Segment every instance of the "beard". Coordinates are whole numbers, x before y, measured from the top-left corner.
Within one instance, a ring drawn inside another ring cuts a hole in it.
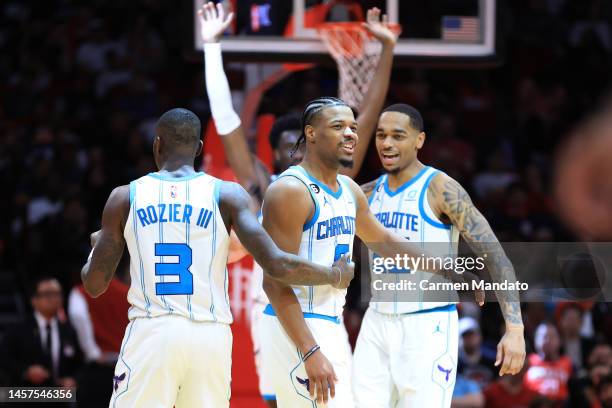
[[[392,174],[395,175],[399,173],[402,169],[400,166],[397,166],[389,170],[385,170],[388,174]]]
[[[342,167],[351,169],[352,168],[353,168],[354,163],[353,159],[340,159],[339,162]]]

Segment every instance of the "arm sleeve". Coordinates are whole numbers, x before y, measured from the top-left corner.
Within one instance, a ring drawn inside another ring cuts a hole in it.
[[[95,340],[92,322],[90,317],[87,303],[83,296],[78,289],[74,288],[69,295],[68,308],[69,317],[77,335],[78,341],[81,348],[87,361],[93,361],[99,359],[101,356],[101,351]]]
[[[229,84],[223,68],[223,63],[220,43],[204,43],[205,73],[206,87],[211,111],[215,124],[218,135],[226,135],[230,133],[241,125],[240,119],[233,107],[232,102]]]

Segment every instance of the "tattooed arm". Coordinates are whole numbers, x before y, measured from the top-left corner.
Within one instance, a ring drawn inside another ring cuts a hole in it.
[[[112,191],[103,210],[101,230],[91,234],[91,243],[93,248],[91,257],[83,267],[81,273],[81,278],[87,293],[93,297],[98,297],[106,290],[114,274],[123,253],[125,243],[123,232],[129,209],[129,186],[125,185],[116,188]]]
[[[507,281],[512,282],[516,281],[514,269],[486,219],[474,205],[464,188],[455,180],[444,174],[439,174],[433,178],[428,191],[428,199],[433,209],[442,219],[446,218],[459,229],[461,235],[479,257],[486,253],[485,263],[493,280],[497,282]],[[515,374],[519,372],[523,364],[525,356],[525,345],[523,335],[523,324],[521,315],[519,293],[515,290],[500,290],[495,292],[506,324],[506,333],[498,345],[496,366],[503,362],[500,372],[500,376],[506,373]]]

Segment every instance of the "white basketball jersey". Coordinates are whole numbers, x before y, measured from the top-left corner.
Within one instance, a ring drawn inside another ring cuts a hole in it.
[[[294,177],[301,181],[308,189],[314,203],[315,209],[314,215],[304,226],[298,255],[316,264],[330,266],[345,253],[351,254],[355,231],[356,203],[345,176],[341,175],[337,177],[338,190],[334,192],[325,185],[313,177],[302,166],[292,166],[277,178]],[[341,316],[345,302],[346,289],[336,289],[330,285],[308,286],[291,285],[297,297],[303,312],[336,317]]]
[[[389,188],[387,174],[383,175],[379,178],[369,199],[370,209],[376,217],[386,228],[427,250],[429,254],[441,256],[456,256],[460,232],[452,225],[442,223],[436,216],[428,203],[427,190],[432,179],[439,171],[427,165],[412,178],[394,191]],[[371,301],[370,305],[378,312],[392,314],[410,313],[445,306],[452,302],[437,302],[424,301],[426,297],[418,287],[418,281],[431,278],[432,274],[418,270],[413,274],[396,274],[397,279],[406,279],[417,282],[415,291],[411,291],[410,295],[392,302]],[[372,280],[377,279],[377,275],[372,274]]]
[[[229,236],[219,210],[219,188],[221,181],[204,173],[178,178],[165,177],[154,172],[130,183],[130,212],[125,228],[124,235],[130,255],[131,286],[128,293],[128,300],[131,305],[128,315],[130,319],[175,314],[197,321],[214,321],[228,324],[232,322],[228,293],[227,259],[229,246]]]
[[[253,270],[251,276],[249,288],[249,295],[252,300],[257,303],[268,304],[269,300],[263,288],[263,269],[257,262],[253,262]],[[273,182],[279,177],[275,174],[270,176],[270,181]],[[258,213],[258,220],[261,224],[262,220],[262,214],[261,209]]]

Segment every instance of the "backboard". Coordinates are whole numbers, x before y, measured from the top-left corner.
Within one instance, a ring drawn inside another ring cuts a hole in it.
[[[329,55],[317,34],[316,24],[327,21],[357,21],[363,18],[367,9],[376,6],[389,16],[389,21],[401,24],[402,33],[395,49],[396,61],[419,59],[445,60],[450,58],[487,59],[495,56],[496,26],[495,22],[496,0],[296,0],[216,0],[235,11],[236,19],[223,40],[225,55],[247,61],[313,61]],[[202,47],[199,38],[199,23],[196,12],[204,0],[193,0],[194,48],[199,51]]]

